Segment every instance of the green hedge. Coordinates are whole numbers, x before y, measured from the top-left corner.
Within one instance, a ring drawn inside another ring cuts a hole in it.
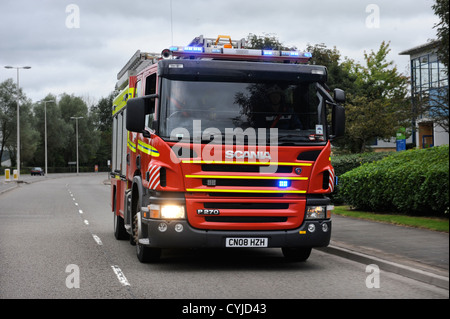
[[[354,169],[366,163],[371,163],[382,159],[388,156],[394,154],[391,152],[369,152],[365,153],[349,154],[339,155],[335,155],[331,156],[331,161],[335,171],[335,173],[338,178],[338,183],[335,188],[335,190],[330,196],[334,204],[339,205],[345,204],[344,200],[340,195],[339,188],[340,190],[340,182],[339,178],[345,173]]]
[[[380,160],[388,156],[394,154],[391,152],[370,152],[366,153],[351,154],[341,155],[336,155],[331,157],[331,161],[333,166],[335,170],[335,175],[340,176],[347,172],[364,164],[369,163]]]
[[[358,209],[381,212],[398,212],[407,214],[448,216],[449,208],[449,145],[420,150],[411,150],[395,153],[379,161],[362,165],[340,176],[339,181],[339,195],[345,203]]]

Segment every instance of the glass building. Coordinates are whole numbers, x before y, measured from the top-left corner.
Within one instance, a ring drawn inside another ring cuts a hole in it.
[[[418,103],[427,103],[428,106],[427,111],[421,114],[415,119],[413,119],[413,129],[415,133],[413,136],[413,143],[420,148],[424,148],[441,145],[449,143],[449,135],[440,124],[436,117],[443,116],[442,111],[446,112],[447,122],[448,124],[448,97],[444,97],[448,94],[448,80],[447,69],[444,64],[440,61],[436,53],[439,41],[432,41],[426,44],[398,53],[401,55],[410,55],[411,83],[411,88],[412,104],[413,110],[417,110]],[[423,102],[425,97],[427,97],[427,102]],[[446,103],[446,107],[441,106]]]

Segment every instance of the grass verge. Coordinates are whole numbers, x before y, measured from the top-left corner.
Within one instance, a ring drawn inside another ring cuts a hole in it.
[[[428,229],[430,230],[444,232],[449,232],[449,219],[440,218],[422,217],[409,216],[397,214],[384,214],[360,211],[353,210],[346,206],[335,206],[333,214],[355,218],[387,223],[411,227]]]

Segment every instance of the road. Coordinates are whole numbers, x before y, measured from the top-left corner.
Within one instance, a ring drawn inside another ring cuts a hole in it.
[[[162,260],[156,264],[142,264],[136,259],[134,247],[127,241],[117,241],[113,235],[113,217],[111,211],[109,186],[103,182],[107,177],[106,173],[73,175],[53,179],[49,177],[33,183],[22,183],[16,188],[0,194],[0,299],[33,298],[42,299],[64,298],[177,299],[187,300],[204,299],[261,299],[346,298],[376,299],[393,298],[407,299],[414,298],[449,299],[448,291],[391,273],[380,271],[378,285],[367,288],[367,282],[376,283],[368,277],[375,274],[368,266],[314,249],[307,263],[286,263],[279,249],[215,250],[177,250],[163,251]]]

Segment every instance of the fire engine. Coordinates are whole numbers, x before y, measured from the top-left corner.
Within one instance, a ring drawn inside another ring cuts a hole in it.
[[[327,195],[333,192],[335,185],[335,173],[330,161],[332,140],[344,135],[345,115],[344,106],[345,94],[340,88],[331,92],[327,85],[327,69],[323,66],[307,64],[312,56],[310,52],[256,49],[246,47],[245,40],[232,40],[228,35],[210,39],[199,35],[188,46],[173,46],[157,54],[137,51],[117,75],[119,93],[112,106],[113,124],[111,186],[112,210],[114,214],[114,234],[117,239],[127,239],[135,246],[138,259],[142,262],[153,262],[159,260],[162,249],[176,248],[239,247],[278,247],[287,259],[294,261],[304,261],[309,258],[312,248],[328,246],[331,234],[331,212],[334,208]]]

